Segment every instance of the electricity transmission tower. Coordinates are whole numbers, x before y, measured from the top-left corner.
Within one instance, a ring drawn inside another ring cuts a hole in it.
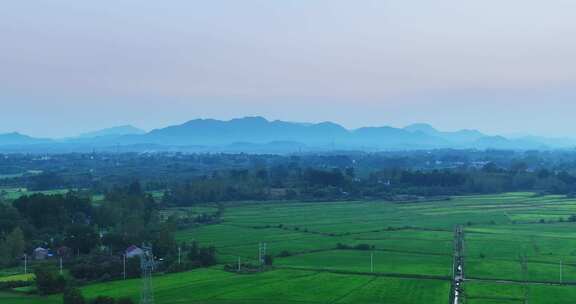
[[[266,251],[267,249],[267,244],[265,243],[260,243],[259,246],[259,261],[261,266],[264,266],[265,262]]]
[[[143,253],[140,258],[141,260],[142,282],[142,288],[141,293],[140,304],[153,304],[154,300],[152,286],[152,273],[154,269],[154,260],[152,250],[152,248],[148,246],[142,246]]]

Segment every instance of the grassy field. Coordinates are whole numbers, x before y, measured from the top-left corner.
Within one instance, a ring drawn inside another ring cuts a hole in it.
[[[35,277],[34,274],[14,274],[16,275],[0,276],[0,282],[20,281],[30,281],[34,280]]]
[[[67,189],[60,189],[41,191],[31,191],[25,188],[6,188],[4,189],[0,189],[0,198],[4,200],[10,201],[15,200],[23,196],[27,195],[31,195],[39,193],[50,195],[57,194],[65,194],[70,191]]]
[[[555,196],[536,196],[528,192],[493,195],[456,197],[446,201],[411,203],[393,203],[385,201],[305,203],[291,202],[239,203],[226,206],[222,223],[180,231],[176,239],[183,241],[197,240],[203,245],[216,245],[220,263],[232,263],[240,259],[253,262],[257,260],[259,243],[266,242],[269,253],[275,256],[275,270],[253,275],[241,275],[224,272],[221,265],[214,268],[154,277],[156,303],[433,303],[446,303],[449,297],[454,225],[465,226],[465,272],[464,297],[467,303],[524,303],[526,299],[532,304],[574,303],[576,299],[576,224],[567,221],[576,211],[576,200]],[[138,297],[141,282],[133,280],[92,285],[82,288],[87,296],[105,295]],[[11,293],[12,298],[1,294],[2,303],[52,303],[39,301],[44,299]],[[165,210],[164,215],[197,213],[214,211],[214,205]],[[564,284],[560,284],[560,260],[563,266],[562,279]],[[59,304],[59,296],[45,299]]]
[[[338,274],[327,272],[292,270],[276,270],[254,275],[237,275],[215,269],[205,269],[189,272],[154,277],[155,303],[243,303],[287,304],[294,303],[310,304],[317,303],[369,303],[378,302],[404,304],[413,303],[445,303],[449,287],[449,282],[430,280],[419,280],[347,274]],[[91,298],[101,295],[117,297],[129,297],[138,300],[141,284],[140,280],[128,280],[101,284],[96,284],[82,288],[84,295]],[[37,297],[13,293],[0,293],[1,303],[61,303],[61,296]]]

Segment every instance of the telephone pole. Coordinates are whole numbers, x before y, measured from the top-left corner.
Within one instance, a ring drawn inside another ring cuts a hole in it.
[[[27,254],[24,254],[24,273],[26,276],[27,272]]]
[[[126,269],[126,254],[123,254],[123,280],[126,280],[127,276]]]
[[[59,262],[59,274],[62,275],[63,273],[63,261],[61,256],[60,255]]]

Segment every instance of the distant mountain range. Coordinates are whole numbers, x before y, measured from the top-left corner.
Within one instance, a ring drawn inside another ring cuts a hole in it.
[[[130,125],[124,125],[120,126],[108,128],[91,132],[80,134],[79,138],[86,138],[107,137],[113,136],[132,135],[138,135],[145,134],[145,131]]]
[[[45,139],[35,138],[15,132],[11,133],[0,134],[0,146],[11,145],[26,145],[46,143],[49,143],[53,140]]]
[[[45,139],[35,138],[17,133],[0,134],[0,151],[37,152],[59,152],[116,149],[124,151],[159,151],[246,152],[283,153],[302,151],[361,150],[369,151],[392,150],[439,149],[445,148],[464,149],[512,149],[516,150],[569,148],[576,147],[576,141],[571,139],[559,139],[528,136],[513,138],[486,135],[476,130],[463,130],[452,132],[442,132],[427,124],[413,124],[404,128],[384,127],[366,127],[350,130],[332,122],[313,123],[300,123],[281,121],[270,121],[261,117],[247,117],[226,121],[210,119],[195,119],[182,124],[167,127],[146,132],[129,125],[110,128],[82,134],[75,138],[61,139]]]

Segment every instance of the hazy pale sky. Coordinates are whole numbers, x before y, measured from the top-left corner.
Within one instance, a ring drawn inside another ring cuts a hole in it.
[[[0,132],[18,131],[36,136],[68,136],[95,129],[129,123],[147,129],[173,124],[196,118],[228,118],[259,115],[269,118],[296,121],[334,121],[351,128],[368,125],[402,126],[416,122],[428,122],[441,129],[477,128],[489,133],[526,133],[563,136],[572,135],[576,99],[576,0],[206,0],[106,0],[90,1],[68,0],[18,0],[3,2],[0,11]]]

